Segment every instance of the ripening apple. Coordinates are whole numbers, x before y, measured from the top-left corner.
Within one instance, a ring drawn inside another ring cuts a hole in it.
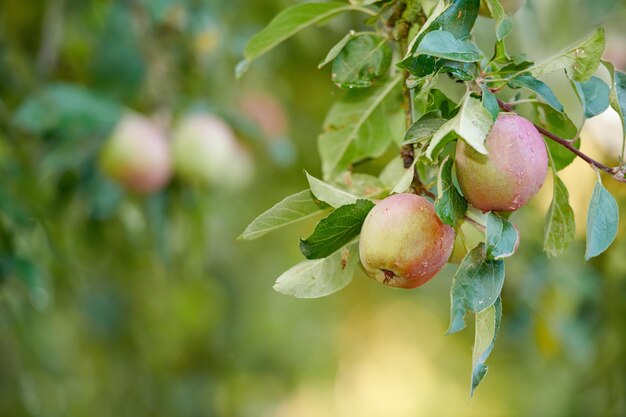
[[[113,179],[130,190],[141,193],[149,193],[157,191],[167,184],[171,174],[171,162],[169,141],[163,129],[148,118],[134,114],[126,114],[118,123],[115,129],[103,147],[100,161],[102,170]]]
[[[184,117],[177,127],[173,134],[173,149],[175,169],[177,174],[184,180],[197,185],[214,186],[234,189],[243,187],[250,183],[253,177],[254,165],[252,158],[246,149],[239,144],[232,129],[221,119],[211,114],[203,113],[195,113]]]
[[[518,11],[524,4],[526,0],[499,0],[504,10],[507,15],[512,15]],[[490,11],[485,0],[481,0],[479,12],[480,15],[486,17],[491,17]]]
[[[544,142],[540,134],[531,122],[524,118],[515,114],[501,113],[484,141],[489,155],[480,154],[462,140],[458,140],[456,150],[456,172],[459,185],[467,201],[476,208],[483,211],[514,211],[525,205],[539,190],[543,184],[547,173],[548,157]]]
[[[359,251],[362,265],[369,277],[388,286],[408,289],[417,287],[424,284],[434,277],[445,265],[452,251],[454,243],[454,229],[441,222],[435,211],[433,204],[424,197],[412,194],[397,194],[386,198],[376,204],[366,218],[361,231]]]

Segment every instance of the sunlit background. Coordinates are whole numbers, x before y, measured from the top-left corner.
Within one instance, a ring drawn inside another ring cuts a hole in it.
[[[341,93],[330,81],[329,69],[317,70],[317,64],[347,30],[361,28],[363,16],[349,15],[334,19],[329,25],[304,31],[254,63],[244,78],[235,81],[234,70],[247,40],[292,0],[0,0],[0,416],[162,416],[323,417],[512,416],[626,416],[626,221],[622,221],[616,243],[602,256],[584,263],[584,226],[595,173],[579,160],[562,172],[576,214],[578,239],[562,256],[549,260],[542,252],[543,222],[551,196],[551,180],[531,204],[512,216],[523,237],[518,253],[507,262],[502,329],[488,363],[491,369],[473,399],[469,400],[472,330],[445,337],[449,316],[449,289],[454,268],[449,267],[428,285],[412,291],[391,290],[367,279],[361,271],[344,291],[320,300],[296,300],[272,291],[276,276],[302,259],[297,238],[310,234],[317,218],[253,242],[236,242],[236,238],[256,215],[287,195],[307,188],[303,170],[320,174],[315,142],[326,110]],[[124,112],[141,113],[169,133],[190,111],[199,109],[222,119],[234,130],[242,157],[225,166],[236,178],[202,185],[175,176],[162,191],[144,194],[126,191],[102,173],[101,147]],[[540,61],[588,34],[597,23],[606,26],[608,42],[607,58],[626,71],[626,5],[615,0],[531,0],[514,18],[516,26],[508,47]],[[621,146],[619,118],[609,112],[592,120],[583,133],[583,150],[609,164],[615,164]],[[581,107],[570,86],[551,77],[546,78],[577,123],[581,120]],[[474,34],[485,51],[491,50],[493,22],[480,17]],[[626,186],[607,179],[603,182],[619,201],[622,217],[626,219]],[[375,164],[364,168],[375,173],[383,165]]]

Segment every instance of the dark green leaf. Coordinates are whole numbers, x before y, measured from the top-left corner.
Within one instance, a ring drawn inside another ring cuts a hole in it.
[[[436,113],[432,112],[433,113],[428,113],[413,123],[407,131],[401,145],[418,143],[430,139],[446,121],[445,119],[438,117]]]
[[[585,118],[591,118],[605,111],[609,105],[609,101],[610,89],[602,80],[594,76],[587,81],[580,83],[581,82],[572,81],[575,87],[578,96],[583,106]]]
[[[499,105],[496,97],[489,89],[486,84],[481,84],[482,96],[482,101],[481,99],[482,104],[489,113],[494,121],[497,119],[499,112]]]
[[[471,397],[477,387],[483,379],[489,368],[484,364],[493,349],[499,329],[502,316],[502,306],[501,299],[499,296],[495,303],[490,307],[482,312],[476,313],[475,320],[475,340],[473,350],[472,380],[471,385],[470,395]]]
[[[377,80],[383,77],[388,71],[391,61],[391,50],[385,39],[381,35],[367,34],[362,34],[349,40],[335,59],[333,63],[332,75],[332,79],[335,84],[342,88],[360,88],[369,87]]]
[[[452,179],[452,172],[454,160],[447,156],[440,166],[437,184],[437,191],[438,197],[435,203],[435,210],[440,219],[445,223],[453,227],[455,227],[464,216],[468,206],[466,201],[456,188]]]
[[[333,253],[356,237],[360,233],[361,227],[369,211],[374,207],[374,203],[369,200],[358,200],[356,203],[339,207],[328,216],[320,221],[316,227],[312,235],[300,242],[300,249],[304,256],[309,259],[318,259],[326,257]]]
[[[504,281],[505,269],[503,260],[490,260],[486,258],[485,245],[481,243],[467,254],[460,265],[454,277],[451,289],[451,319],[448,334],[457,332],[466,327],[464,317],[467,312],[478,313],[492,306],[500,295]]]
[[[464,81],[468,81],[476,79],[477,75],[477,70],[478,68],[476,64],[472,62],[459,62],[448,60],[441,60],[439,68],[439,73],[443,73],[448,74],[454,78],[458,80]]]
[[[517,229],[514,224],[492,212],[487,215],[486,230],[486,237],[487,257],[494,259],[501,259],[513,255],[517,249],[519,242],[519,235]]]
[[[499,0],[484,0],[490,12],[492,17],[496,20],[496,36],[498,40],[502,40],[509,35],[513,28],[513,24],[511,19],[506,13],[501,4]]]
[[[568,247],[575,237],[575,224],[574,213],[569,203],[569,194],[565,185],[556,173],[553,167],[553,178],[554,182],[553,199],[546,217],[544,236],[544,251],[550,256],[556,256],[562,253]]]
[[[474,62],[480,60],[481,53],[473,42],[466,40],[462,40],[455,38],[453,34],[444,30],[436,30],[426,34],[419,44],[415,52],[416,55],[428,55],[460,62]]]
[[[527,74],[523,74],[516,77],[509,81],[508,85],[512,88],[519,88],[524,87],[535,92],[540,96],[554,109],[559,112],[563,112],[563,106],[548,85],[532,76]]]
[[[539,114],[536,123],[560,137],[567,139],[571,139],[576,137],[578,133],[577,127],[569,118],[565,113],[558,112],[548,105],[541,103],[535,103],[535,107]],[[547,146],[552,156],[557,172],[568,166],[575,159],[576,155],[559,144],[549,139],[546,139]],[[576,138],[571,144],[578,149],[580,146],[580,138]]]
[[[343,49],[347,43],[357,35],[354,31],[351,31],[343,37],[336,45],[331,48],[326,56],[322,62],[318,65],[318,69],[323,67],[336,58]]]
[[[617,203],[615,199],[602,184],[600,181],[597,181],[594,188],[589,207],[587,221],[587,234],[585,260],[588,260],[604,252],[611,244],[617,235],[619,219],[619,211]]]

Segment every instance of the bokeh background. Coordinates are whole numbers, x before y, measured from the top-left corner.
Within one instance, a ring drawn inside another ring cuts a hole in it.
[[[405,292],[382,287],[359,273],[346,290],[320,300],[296,300],[272,291],[276,276],[301,260],[297,238],[310,234],[314,220],[248,243],[235,239],[255,216],[285,196],[307,187],[302,170],[320,174],[315,141],[327,108],[342,93],[330,82],[329,69],[317,70],[317,64],[347,30],[361,28],[362,15],[338,17],[327,26],[304,31],[256,62],[243,78],[235,81],[234,70],[247,40],[292,0],[0,0],[0,416],[131,416],[370,417],[393,416],[626,416],[626,222],[622,220],[617,241],[606,253],[586,264],[583,259],[585,218],[595,173],[579,160],[563,172],[576,214],[578,239],[564,255],[550,260],[542,253],[543,221],[551,196],[550,180],[531,204],[511,217],[523,235],[518,253],[507,262],[507,277],[503,294],[504,318],[487,377],[472,400],[468,400],[473,330],[445,337],[449,312],[449,288],[455,268],[447,267],[437,279],[417,290]],[[175,177],[164,190],[144,196],[126,191],[103,174],[98,161],[101,147],[126,108],[171,127],[191,108],[204,108],[228,122],[251,157],[252,177],[236,186],[192,186]],[[531,0],[515,17],[516,29],[509,41],[511,51],[524,51],[539,61],[583,37],[600,22],[607,28],[608,56],[622,70],[626,69],[626,5],[615,0]],[[583,150],[613,165],[619,148],[619,123],[608,113],[584,131]],[[569,86],[557,76],[547,79],[576,122],[580,122],[581,107]],[[479,17],[475,34],[483,49],[491,50],[493,22]],[[626,186],[605,179],[605,185],[614,193],[626,219]]]

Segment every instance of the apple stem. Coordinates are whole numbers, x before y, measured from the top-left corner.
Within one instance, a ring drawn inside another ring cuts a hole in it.
[[[533,124],[541,134],[550,139],[556,142],[570,151],[585,161],[592,166],[607,173],[612,176],[615,180],[626,183],[626,178],[624,175],[626,171],[624,167],[609,167],[597,161],[573,146],[569,140],[560,137],[536,124]],[[516,112],[511,105],[499,99],[497,99],[501,109],[510,112]]]

